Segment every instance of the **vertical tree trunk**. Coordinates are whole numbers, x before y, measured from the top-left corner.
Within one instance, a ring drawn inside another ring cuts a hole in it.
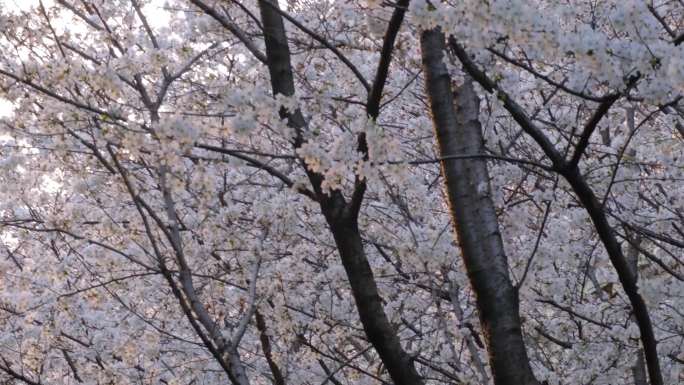
[[[539,384],[532,372],[522,336],[517,293],[510,280],[508,264],[498,226],[498,222],[491,196],[487,166],[485,159],[453,159],[441,161],[449,206],[470,282],[476,295],[480,320],[486,338],[493,378],[496,385],[534,385]],[[483,139],[479,118],[479,100],[469,80],[458,90],[455,101],[451,86],[451,79],[443,60],[445,38],[439,28],[422,32],[421,39],[422,57],[427,89],[440,156],[464,156],[482,154],[484,149]]]
[[[412,359],[403,349],[395,329],[386,316],[372,270],[365,254],[356,218],[341,218],[330,215],[330,210],[324,210],[350,284],[360,318],[366,335],[378,353],[395,385],[418,385],[424,383],[416,370]]]
[[[358,213],[360,202],[347,202],[339,191],[332,192],[328,195],[321,193],[320,185],[322,177],[307,169],[307,174],[319,201],[323,213],[332,233],[350,284],[360,319],[367,337],[377,352],[395,385],[422,385],[423,381],[415,368],[413,360],[403,349],[395,329],[387,318],[371,267],[366,256],[358,226]],[[260,0],[259,3],[265,38],[267,62],[274,94],[293,95],[295,89],[289,49],[282,17],[277,10],[277,2],[270,0]],[[301,132],[305,127],[306,123],[299,109],[293,113],[281,109],[281,116],[288,119],[288,124],[297,132],[294,147],[300,147],[304,140]]]
[[[628,297],[636,320],[640,330],[645,359],[651,385],[660,385],[664,384],[658,356],[656,339],[648,308],[638,289],[637,283],[633,276],[628,262],[616,237],[615,233],[608,220],[604,206],[598,199],[594,191],[580,171],[577,163],[566,161],[564,157],[555,147],[548,138],[532,121],[521,106],[516,102],[481,70],[474,64],[468,55],[455,39],[450,37],[450,46],[463,65],[465,70],[489,92],[495,94],[502,100],[504,107],[525,132],[538,144],[552,163],[554,168],[570,185],[589,216],[616,272],[623,289]],[[580,155],[585,150],[578,147],[575,152]],[[580,157],[572,157],[578,161]],[[613,103],[612,97],[608,102]],[[598,107],[602,109],[607,112],[606,108]]]
[[[634,238],[634,244],[627,242],[627,252],[625,253],[625,257],[631,269],[635,282],[638,282],[639,276],[638,262],[639,258],[639,252],[638,248],[641,243],[641,238],[638,234],[635,240]],[[633,366],[632,367],[632,373],[634,380],[634,385],[648,385],[646,369],[646,364],[644,358],[644,353],[643,349],[639,349]],[[633,133],[636,129],[635,122],[635,107],[631,106],[626,109],[626,127],[629,133]],[[628,152],[630,156],[635,157],[636,153],[635,149],[630,149]],[[635,171],[638,171],[638,166],[625,166],[628,168],[635,167]],[[632,316],[631,318],[637,323],[636,319]],[[626,236],[631,236],[628,232]]]

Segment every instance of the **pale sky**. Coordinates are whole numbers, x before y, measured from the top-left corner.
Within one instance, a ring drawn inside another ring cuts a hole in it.
[[[164,6],[165,0],[153,0],[151,3],[144,7],[145,14],[152,15],[155,17],[149,17],[148,20],[153,27],[163,25],[167,23],[169,18],[166,13],[160,10]],[[0,0],[0,9],[10,12],[20,10],[25,10],[39,5],[40,0]],[[0,96],[0,118],[11,116],[13,108],[13,105],[5,99]],[[46,8],[51,6],[54,4],[54,0],[42,0],[43,4]],[[55,20],[55,27],[59,30],[62,26],[59,20]]]
[[[10,117],[12,114],[13,107],[11,103],[5,99],[4,99],[0,97],[0,118],[5,117]]]
[[[0,0],[0,4],[2,5],[3,9],[26,9],[32,6],[35,6],[39,4],[39,0]],[[47,7],[53,4],[55,2],[52,0],[43,0],[43,4]]]

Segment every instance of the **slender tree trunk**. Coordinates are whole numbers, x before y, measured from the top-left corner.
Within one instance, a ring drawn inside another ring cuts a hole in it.
[[[480,385],[490,385],[490,380],[486,368],[480,357],[477,346],[473,340],[474,339],[472,335],[467,335],[463,337],[471,357],[472,362],[476,369],[480,377]],[[458,286],[452,282],[449,282],[449,296],[452,307],[459,323],[459,328],[461,323],[463,323],[464,317],[458,296]]]
[[[496,385],[534,385],[539,384],[532,372],[522,336],[517,293],[509,277],[509,269],[498,226],[498,222],[491,196],[486,160],[480,159],[455,159],[442,161],[442,170],[451,214],[470,282],[476,295],[480,320],[486,339],[492,373]],[[438,29],[423,31],[421,38],[422,57],[427,89],[440,157],[482,154],[484,149],[482,132],[479,120],[479,101],[470,80],[459,88],[454,101],[451,86],[451,79],[443,60],[445,45],[444,34]]]
[[[634,244],[627,242],[627,252],[625,253],[625,257],[631,269],[635,282],[638,282],[639,276],[638,262],[639,258],[639,252],[638,248],[641,243],[641,237],[637,235],[636,239],[633,240]],[[634,380],[634,385],[648,385],[646,366],[643,349],[639,349],[633,366],[632,367],[632,372]],[[635,107],[631,106],[626,109],[626,127],[629,133],[635,132]],[[629,149],[628,152],[630,156],[635,157],[637,152],[633,149]],[[628,165],[627,168],[634,168],[634,171],[638,171],[638,166]],[[636,322],[636,319],[632,316],[631,318]],[[626,236],[630,236],[629,231]]]
[[[358,213],[360,202],[347,202],[339,191],[332,192],[328,195],[322,193],[320,186],[322,177],[307,169],[307,174],[311,183],[333,236],[349,281],[362,325],[369,340],[378,353],[394,384],[399,385],[421,385],[423,382],[414,365],[413,360],[403,349],[395,329],[386,316],[372,270],[364,250],[358,226]],[[269,70],[274,94],[293,95],[295,87],[288,44],[282,16],[277,10],[277,2],[270,0],[260,0],[259,3],[265,38],[267,63]],[[299,147],[304,141],[302,133],[306,123],[299,109],[293,113],[281,110],[281,116],[288,119],[288,123],[296,132],[294,146]]]

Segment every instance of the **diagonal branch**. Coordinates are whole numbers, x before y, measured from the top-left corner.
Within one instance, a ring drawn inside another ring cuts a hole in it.
[[[290,178],[273,167],[256,159],[249,157],[238,151],[231,150],[221,147],[197,143],[195,147],[209,151],[228,155],[242,160],[257,168],[265,171],[283,182],[287,186],[291,188],[294,186],[294,182]],[[317,202],[318,198],[314,192],[302,186],[296,190],[311,199]]]
[[[386,83],[396,39],[400,29],[407,8],[410,0],[400,0],[394,10],[383,39],[383,45],[381,49],[380,57],[372,87],[369,93],[366,105],[367,116],[375,122],[380,114],[380,104],[384,87]],[[354,190],[350,201],[348,211],[353,217],[358,215],[366,188],[366,181],[357,176],[355,182]],[[366,137],[366,132],[361,132],[358,137],[358,151],[362,153],[364,157],[364,161],[368,161],[368,147]]]
[[[255,312],[256,327],[259,332],[259,337],[262,349],[274,379],[274,385],[286,385],[285,379],[280,368],[273,357],[272,348],[267,329],[264,317],[257,309]]]
[[[254,55],[256,59],[263,63],[266,63],[266,57],[259,49],[243,30],[242,30],[226,17],[218,12],[201,0],[188,0],[193,4],[199,8],[214,19],[243,43],[248,50]]]
[[[577,167],[581,158],[589,144],[589,140],[601,120],[608,112],[614,103],[620,98],[621,94],[614,94],[602,102],[585,125],[580,137],[580,139],[576,147],[572,157],[567,166],[569,168]]]
[[[320,35],[308,28],[286,12],[266,1],[267,5],[280,14],[280,15],[312,38],[320,43],[327,48],[341,60],[353,73],[361,83],[366,90],[370,92],[371,88],[364,76],[352,62],[338,49],[326,39]]]
[[[559,169],[565,166],[565,161],[562,155],[555,147],[539,127],[534,124],[523,108],[482,71],[472,60],[463,47],[462,47],[453,36],[449,38],[449,46],[453,52],[458,58],[466,71],[476,81],[487,91],[496,95],[503,103],[506,109],[525,132],[535,140],[552,162],[555,168]]]
[[[111,113],[93,106],[76,101],[68,98],[46,88],[28,79],[23,78],[0,68],[0,75],[4,75],[7,77],[25,85],[47,96],[69,105],[94,113],[105,116],[113,120],[122,121],[126,121],[126,119],[112,114]]]
[[[449,42],[453,52],[459,59],[464,68],[486,91],[496,94],[504,103],[504,107],[513,117],[525,132],[533,138],[553,163],[555,169],[569,183],[577,197],[587,212],[617,274],[623,289],[628,297],[640,330],[640,335],[648,368],[651,385],[663,385],[663,381],[657,349],[657,342],[649,312],[643,297],[639,294],[638,287],[616,235],[607,218],[607,214],[595,193],[577,167],[569,167],[569,165],[543,132],[534,125],[520,105],[513,100],[474,63],[460,44],[451,35]],[[637,81],[634,77],[631,81]]]
[[[177,299],[183,312],[200,339],[228,376],[231,381],[234,385],[245,385],[249,383],[243,381],[239,376],[233,363],[234,356],[229,356],[232,362],[228,362],[224,359],[225,345],[222,344],[223,338],[216,339],[216,329],[205,324],[200,325],[202,312],[193,315],[193,305],[189,302],[193,299],[186,297],[181,289],[174,280],[172,275],[165,263],[163,254],[158,244],[151,225],[145,212],[146,210],[169,239],[171,236],[161,221],[148,206],[135,190],[128,176],[128,174],[119,161],[111,146],[107,146],[108,151],[113,160],[113,162],[123,181],[127,191],[131,197],[144,225],[145,231],[149,239],[158,261],[161,272],[171,289],[173,294]],[[203,325],[207,331],[207,334],[202,330]]]
[[[391,61],[396,39],[402,23],[409,0],[399,0],[388,24],[383,40],[383,45],[381,49],[379,61],[372,87],[368,96],[367,104],[367,115],[373,119],[377,119],[380,112],[380,103],[383,91],[388,75]]]
[[[588,100],[596,102],[602,102],[608,98],[612,97],[614,95],[596,96],[575,90],[565,85],[565,81],[561,82],[555,81],[549,76],[541,73],[530,65],[527,65],[516,60],[493,48],[488,48],[488,51],[510,64],[511,64],[524,70],[536,77],[561,90],[569,94]]]

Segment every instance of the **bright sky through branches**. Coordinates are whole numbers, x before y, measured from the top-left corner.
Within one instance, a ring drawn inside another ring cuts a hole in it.
[[[684,384],[684,226],[684,127],[684,2],[675,0],[390,0],[41,0],[4,0],[0,2],[0,383],[153,385],[447,384],[515,385],[622,384]]]
[[[153,28],[165,26],[170,19],[170,13],[163,8],[167,2],[166,0],[152,0],[142,8],[148,17],[148,21]],[[41,0],[0,0],[0,9],[9,12],[25,12],[32,8],[40,6]],[[13,105],[5,99],[0,98],[0,117],[12,115]],[[68,28],[73,33],[75,29],[74,26],[65,25],[64,20],[56,19],[51,21],[56,29]],[[42,0],[42,3],[47,9],[55,4],[55,0]],[[83,25],[79,30],[88,31]]]

